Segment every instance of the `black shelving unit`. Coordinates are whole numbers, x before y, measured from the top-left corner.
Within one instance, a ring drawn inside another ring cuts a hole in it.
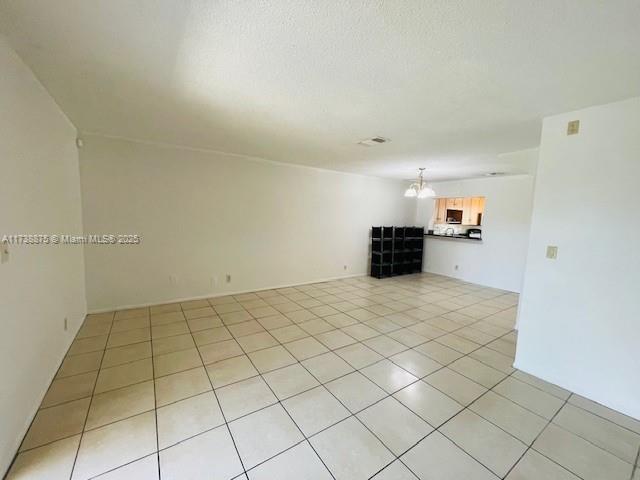
[[[424,227],[402,227],[382,227],[372,227],[371,232],[371,277],[381,278],[405,274],[422,272],[422,266],[424,235]]]

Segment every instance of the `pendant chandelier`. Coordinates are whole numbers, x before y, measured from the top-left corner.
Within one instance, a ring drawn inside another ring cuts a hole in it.
[[[410,185],[410,186],[405,192],[404,197],[416,197],[420,199],[433,197],[436,195],[433,189],[426,184],[423,177],[425,168],[419,168],[418,181]]]

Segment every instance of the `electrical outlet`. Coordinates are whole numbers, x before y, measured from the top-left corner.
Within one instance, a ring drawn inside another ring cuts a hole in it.
[[[67,331],[68,329],[68,319],[66,316],[64,319],[64,331]]]
[[[177,283],[177,277],[174,275],[169,275],[169,284],[172,285],[176,285]]]
[[[8,241],[4,240],[0,245],[0,263],[7,263],[9,260],[9,246]]]
[[[217,286],[218,282],[218,277],[216,276],[212,276],[211,275],[210,280],[211,287],[213,287]]]
[[[226,274],[226,283],[230,283],[231,281],[231,276],[230,274]]]
[[[458,271],[459,269],[459,265],[455,265],[454,268],[455,271]]]
[[[347,269],[347,265],[344,265],[343,268],[346,272]]]
[[[574,135],[579,133],[580,120],[574,120],[567,123],[567,135]]]
[[[551,259],[557,259],[558,247],[556,246],[547,246],[546,251],[546,258]]]

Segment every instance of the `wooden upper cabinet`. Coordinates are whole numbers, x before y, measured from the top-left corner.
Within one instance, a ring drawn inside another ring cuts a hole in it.
[[[475,225],[475,218],[478,218],[473,216],[472,205],[472,197],[466,197],[463,199],[463,203],[462,207],[463,211],[462,223],[466,225]]]
[[[462,225],[475,226],[480,224],[479,219],[482,218],[478,215],[484,212],[485,197],[452,197],[450,198],[439,198],[435,199],[433,217],[433,222],[441,224],[446,223],[448,209],[455,210],[462,210]]]
[[[484,197],[471,197],[471,208],[470,217],[471,221],[470,224],[475,225],[480,225],[479,218],[479,214],[482,214],[484,210],[484,204],[485,200]]]
[[[437,198],[435,204],[435,223],[445,223],[446,219],[446,207],[447,199],[443,198]]]

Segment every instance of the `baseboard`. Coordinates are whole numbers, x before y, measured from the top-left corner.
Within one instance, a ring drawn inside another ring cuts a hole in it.
[[[472,280],[464,277],[465,276],[452,276],[451,274],[439,272],[434,270],[424,269],[423,267],[422,273],[426,273],[443,276],[449,278],[486,287],[504,291],[507,292],[520,294],[520,291],[514,290],[493,284],[490,284]]]
[[[77,327],[69,339],[60,357],[56,367],[38,398],[37,402],[32,410],[32,414],[28,417],[22,430],[23,433],[15,439],[17,442],[12,445],[13,457],[7,467],[6,472],[2,472],[0,465],[0,478],[4,478],[8,473],[13,465],[19,453],[18,451],[22,442],[33,422],[41,404],[49,388],[56,376],[63,362],[66,355],[78,332],[82,326],[86,317],[86,312],[77,324]]]
[[[516,359],[514,362],[513,367],[519,370],[572,393],[585,398],[599,405],[635,420],[640,421],[640,416],[637,411],[633,411],[628,409],[623,405],[613,403],[607,398],[601,395],[594,395],[593,391],[585,389],[575,385],[570,385],[564,382],[558,382],[558,380],[547,375],[542,375],[534,370],[527,367],[522,367],[520,363]]]
[[[366,276],[366,272],[318,279],[309,281],[271,286],[259,288],[239,290],[235,291],[212,293],[197,296],[183,297],[147,303],[122,305],[118,305],[110,308],[92,309],[87,313],[92,314],[102,313],[135,308],[143,308],[163,304],[183,302],[232,295],[237,295],[247,293],[299,286],[345,279]]]

